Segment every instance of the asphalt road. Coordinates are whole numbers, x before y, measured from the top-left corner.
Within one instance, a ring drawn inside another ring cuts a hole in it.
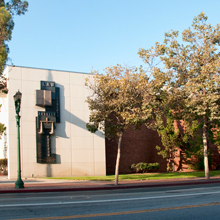
[[[120,219],[124,219],[128,220],[132,219],[148,219],[152,220],[161,219],[165,220],[176,219],[180,219],[189,220],[194,219],[198,220],[209,219],[215,220],[220,219],[220,186],[216,184],[208,184],[204,185],[198,185],[154,188],[149,188],[116,190],[73,192],[51,193],[42,193],[4,194],[0,195],[0,219],[23,219],[43,220],[56,219],[94,219],[98,220],[101,219],[108,220],[112,219],[116,220]]]

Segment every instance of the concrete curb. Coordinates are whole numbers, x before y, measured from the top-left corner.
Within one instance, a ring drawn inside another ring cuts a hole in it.
[[[32,189],[34,188],[10,189],[0,189],[0,194],[13,193],[28,193],[47,192],[58,192],[77,191],[85,191],[104,190],[123,189],[141,188],[160,187],[176,186],[191,185],[195,185],[210,184],[219,183],[220,185],[220,181],[219,179],[217,180],[207,180],[195,181],[175,182],[166,183],[144,184],[138,184],[120,185],[120,184],[116,186],[115,185],[111,186],[98,186],[78,187],[61,188],[63,187],[52,188],[48,189],[49,188],[39,188],[41,187]]]

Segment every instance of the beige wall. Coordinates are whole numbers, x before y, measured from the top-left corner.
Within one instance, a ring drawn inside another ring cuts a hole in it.
[[[89,111],[87,103],[85,101],[90,92],[84,85],[85,79],[89,74],[50,70],[8,66],[5,71],[8,75],[8,86],[9,90],[8,97],[8,126],[7,126],[9,169],[9,178],[15,178],[17,175],[17,144],[15,114],[15,110],[13,96],[18,90],[22,93],[21,112],[20,110],[21,120],[20,126],[21,140],[21,161],[22,177],[65,176],[106,175],[105,148],[105,138],[100,132],[93,134],[87,131],[86,127],[89,117]],[[40,89],[40,81],[54,81],[60,89],[60,102],[61,122],[56,125],[55,135],[52,136],[52,153],[57,153],[58,164],[40,164],[36,162],[36,135],[35,120],[38,111],[44,111],[44,109],[35,105],[36,91]]]
[[[0,92],[0,106],[1,104],[0,111],[0,122],[6,125],[8,120],[8,104],[7,95],[4,93]],[[5,133],[0,137],[0,159],[6,158],[8,157],[7,154],[7,132],[3,132]]]

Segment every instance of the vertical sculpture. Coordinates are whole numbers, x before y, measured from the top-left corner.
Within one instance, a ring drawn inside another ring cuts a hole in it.
[[[55,86],[55,82],[49,81],[41,81],[41,90],[36,90],[36,105],[45,108],[45,111],[38,111],[38,115],[36,118],[36,131],[37,153],[37,162],[40,163],[56,163],[56,154],[51,153],[51,136],[55,134],[54,133],[56,128],[56,123],[60,123],[60,101],[59,88]]]

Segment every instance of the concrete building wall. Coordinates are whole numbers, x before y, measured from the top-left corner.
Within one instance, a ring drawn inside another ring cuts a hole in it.
[[[4,93],[0,93],[0,106],[1,104],[0,111],[0,121],[1,123],[6,125],[8,122],[7,123],[8,115],[8,104],[7,95]],[[0,138],[0,159],[3,159],[8,157],[7,152],[8,147],[7,144],[7,132],[5,131],[3,135]]]
[[[21,108],[20,114],[21,116],[20,127],[21,163],[22,177],[59,176],[74,176],[97,175],[106,175],[105,148],[105,137],[99,132],[95,134],[91,134],[86,128],[86,124],[89,119],[89,111],[87,103],[85,101],[90,92],[84,85],[87,74],[52,70],[21,67],[14,67],[8,66],[5,71],[8,76],[8,87],[9,91],[7,96],[8,104],[8,112],[7,137],[9,166],[8,167],[9,173],[9,178],[15,178],[17,175],[17,137],[15,115],[15,110],[13,96],[18,90],[22,93]],[[41,164],[36,162],[36,117],[38,111],[44,111],[44,109],[35,105],[36,95],[36,90],[40,90],[40,81],[54,81],[60,89],[60,107],[61,121],[56,126],[55,135],[52,136],[52,153],[57,154],[57,164]]]

